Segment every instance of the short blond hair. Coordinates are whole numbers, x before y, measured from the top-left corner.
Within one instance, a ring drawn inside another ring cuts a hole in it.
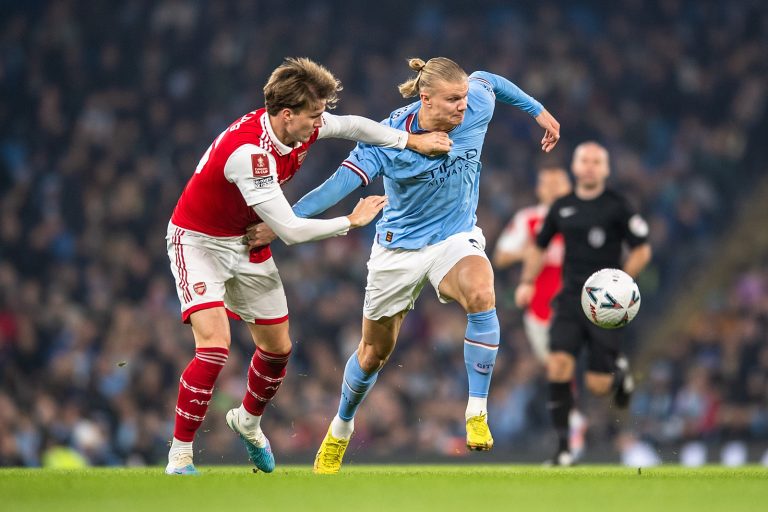
[[[338,92],[342,90],[341,82],[325,67],[307,58],[286,58],[284,62],[274,70],[264,87],[265,106],[269,115],[274,115],[286,108],[296,111],[312,108],[316,104],[325,99],[327,109],[333,109],[338,99]]]
[[[408,59],[408,64],[411,69],[417,72],[416,75],[398,86],[399,91],[404,98],[418,96],[421,91],[430,89],[436,82],[441,81],[452,83],[462,81],[467,79],[467,74],[457,63],[450,59],[443,57],[430,58],[427,62],[419,58],[412,58]]]

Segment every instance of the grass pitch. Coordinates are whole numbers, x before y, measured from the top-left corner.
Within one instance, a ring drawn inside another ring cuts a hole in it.
[[[138,512],[154,510],[169,511],[335,511],[455,511],[476,512],[493,510],[574,512],[583,511],[641,512],[662,511],[687,512],[768,510],[768,468],[753,467],[733,469],[714,467],[687,469],[677,467],[647,468],[640,473],[637,468],[586,466],[564,469],[506,465],[468,466],[379,466],[347,465],[338,476],[315,476],[306,466],[282,466],[272,474],[254,474],[249,467],[200,467],[201,477],[171,477],[164,475],[162,468],[62,470],[28,469],[0,469],[0,511],[75,511]]]

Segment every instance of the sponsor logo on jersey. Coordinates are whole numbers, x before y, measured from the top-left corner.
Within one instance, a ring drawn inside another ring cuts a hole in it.
[[[269,161],[266,155],[262,154],[252,154],[251,156],[253,177],[269,176]]]
[[[474,368],[474,369],[480,373],[484,374],[488,374],[492,371],[494,364],[492,363],[483,363],[477,362],[473,364]]]
[[[265,188],[273,185],[275,181],[273,176],[267,176],[265,177],[257,178],[253,179],[253,183],[255,188]]]
[[[194,292],[201,296],[205,294],[207,287],[205,283],[203,282],[198,282],[193,285]]]
[[[386,242],[392,242],[393,236],[393,232],[391,231],[387,231],[386,234],[385,238]]]
[[[576,213],[576,208],[571,206],[566,206],[559,209],[559,215],[564,218],[570,217]]]
[[[302,165],[302,164],[305,159],[307,155],[307,151],[306,150],[299,153],[298,152],[297,158],[297,162],[299,166]]]
[[[591,228],[588,234],[588,241],[590,245],[594,248],[600,248],[604,245],[606,238],[606,232],[600,227],[596,226]]]

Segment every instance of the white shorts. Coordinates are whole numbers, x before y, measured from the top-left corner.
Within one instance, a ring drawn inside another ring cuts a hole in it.
[[[243,245],[241,237],[214,237],[168,224],[167,247],[172,271],[181,305],[182,320],[187,323],[192,312],[215,307],[225,307],[231,317],[258,324],[274,324],[284,322],[288,317],[287,301],[279,274],[272,256],[260,263],[251,263],[247,246]]]
[[[534,315],[530,311],[526,311],[523,315],[523,320],[525,333],[535,356],[541,363],[546,363],[549,352],[549,331],[551,322],[546,320],[542,320]]]
[[[394,315],[402,311],[413,309],[416,300],[427,281],[431,283],[437,294],[439,301],[446,303],[452,300],[439,294],[439,286],[442,280],[458,261],[468,256],[480,256],[487,259],[485,252],[485,239],[480,228],[476,226],[471,231],[455,234],[436,244],[415,250],[385,248],[374,241],[370,258],[368,262],[368,275],[363,312],[366,318],[373,320]]]

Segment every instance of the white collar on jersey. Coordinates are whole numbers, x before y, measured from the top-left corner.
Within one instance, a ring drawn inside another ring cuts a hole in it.
[[[281,142],[277,137],[273,129],[267,112],[265,111],[260,119],[263,127],[266,131],[272,144],[272,145],[281,156],[287,155],[294,149],[300,146],[302,142],[296,142],[293,146],[289,146]]]

